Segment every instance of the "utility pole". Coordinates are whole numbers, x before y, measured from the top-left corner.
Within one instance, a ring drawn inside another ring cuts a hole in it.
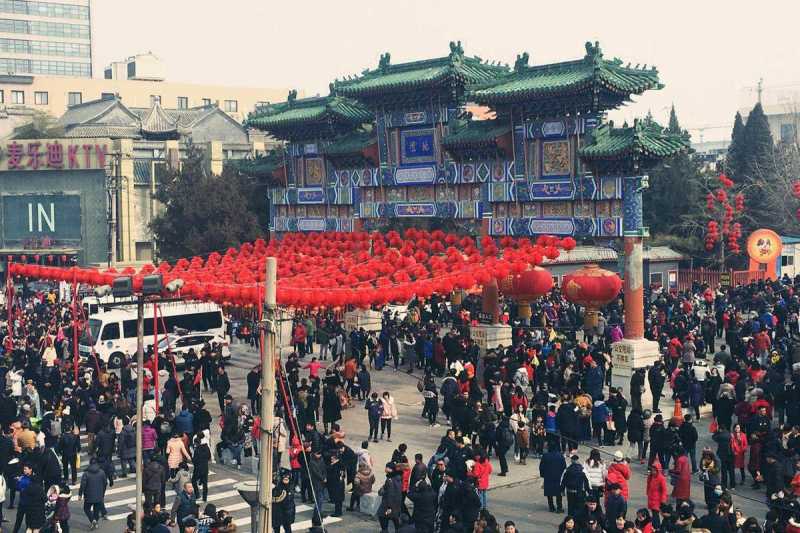
[[[143,390],[144,372],[144,295],[139,295],[137,301],[137,366],[136,397],[137,407],[136,411],[137,415],[136,420],[136,462],[138,470],[136,477],[136,506],[135,533],[142,533],[143,503],[143,493],[142,474],[143,470],[142,437],[143,408],[144,398]]]
[[[261,422],[259,480],[259,509],[258,532],[263,533],[269,533],[271,529],[272,503],[273,441],[275,390],[275,324],[277,259],[273,257],[268,257],[266,263],[266,270],[263,330],[261,346],[262,369],[261,382]]]

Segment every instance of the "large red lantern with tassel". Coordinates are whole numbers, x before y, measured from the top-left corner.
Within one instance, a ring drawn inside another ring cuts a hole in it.
[[[530,301],[547,294],[553,288],[553,280],[550,272],[543,268],[534,265],[534,267],[521,273],[521,274],[512,277],[511,289],[510,294],[518,299],[518,314],[519,318],[528,319],[531,317]]]
[[[585,326],[596,327],[598,318],[597,314],[599,309],[613,300],[618,296],[622,286],[622,281],[617,274],[601,268],[595,264],[588,264],[580,269],[564,276],[563,281],[563,291],[567,300],[586,307]]]

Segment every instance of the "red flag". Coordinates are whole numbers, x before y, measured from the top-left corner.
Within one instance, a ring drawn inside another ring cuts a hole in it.
[[[204,368],[200,367],[199,371],[196,375],[194,381],[194,385],[198,385],[200,384],[202,379],[203,369]]]

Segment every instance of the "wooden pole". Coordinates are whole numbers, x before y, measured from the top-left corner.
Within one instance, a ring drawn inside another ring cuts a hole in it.
[[[266,270],[264,310],[266,314],[264,323],[266,327],[262,335],[261,350],[262,367],[261,386],[261,420],[259,486],[259,513],[258,532],[267,533],[271,531],[272,500],[273,444],[274,412],[275,394],[275,344],[274,323],[276,303],[276,288],[277,260],[273,257],[268,257],[266,263]]]

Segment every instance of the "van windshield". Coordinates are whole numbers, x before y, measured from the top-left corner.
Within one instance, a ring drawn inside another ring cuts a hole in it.
[[[80,344],[92,346],[99,337],[102,325],[102,321],[98,319],[88,319],[88,328],[85,329],[80,340]]]

